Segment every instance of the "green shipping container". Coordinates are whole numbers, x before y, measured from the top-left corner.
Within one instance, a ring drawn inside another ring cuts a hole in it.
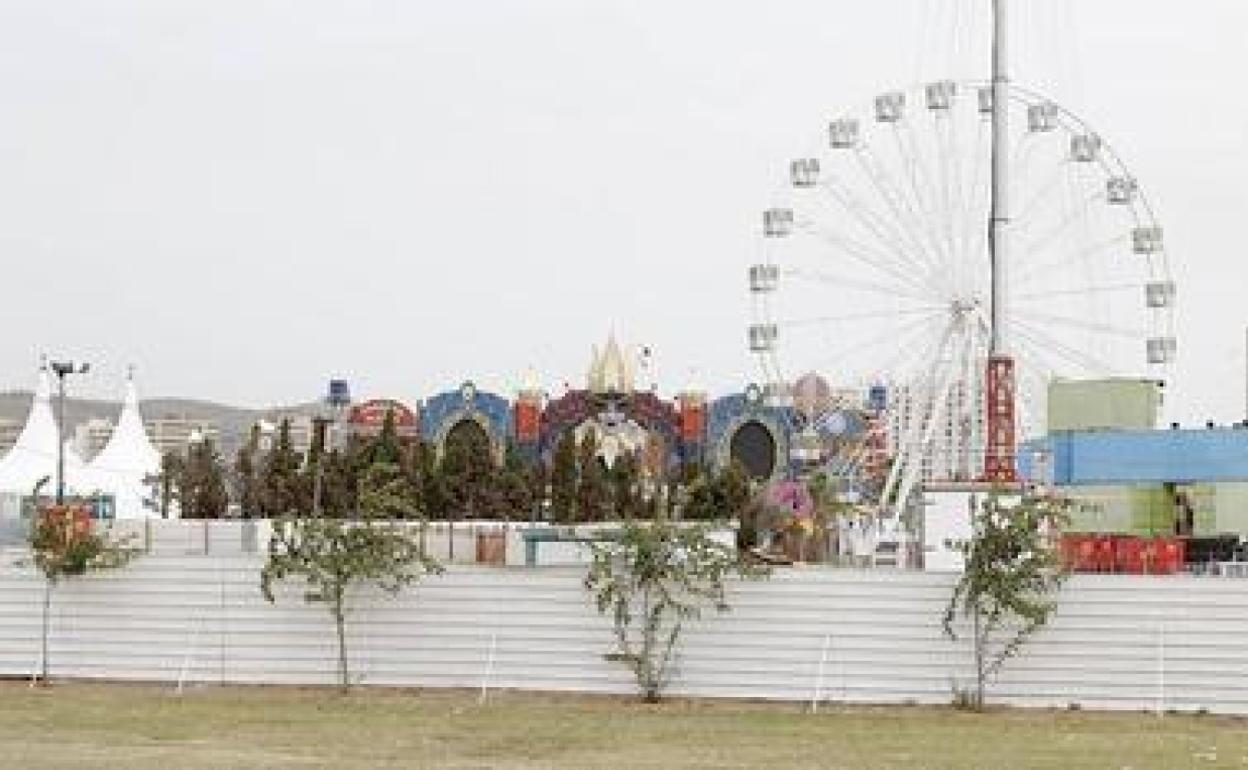
[[[1050,433],[1065,431],[1120,429],[1155,429],[1162,398],[1160,385],[1156,380],[1116,378],[1099,380],[1073,380],[1057,379],[1050,382],[1048,390],[1048,429]]]

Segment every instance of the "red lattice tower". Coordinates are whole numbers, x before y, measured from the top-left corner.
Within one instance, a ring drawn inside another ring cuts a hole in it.
[[[1016,453],[1015,378],[1014,360],[1009,356],[1000,354],[989,356],[986,375],[987,436],[984,471],[985,481],[1007,483],[1016,481],[1015,460]]]

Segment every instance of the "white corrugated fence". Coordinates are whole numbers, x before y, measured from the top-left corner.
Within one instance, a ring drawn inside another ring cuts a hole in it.
[[[812,568],[779,569],[769,581],[733,585],[732,612],[689,624],[670,693],[693,696],[896,703],[949,703],[954,687],[973,683],[969,642],[944,639],[938,623],[952,585],[952,576],[888,570]],[[284,586],[275,606],[264,602],[257,586],[262,553],[216,553],[157,551],[122,569],[68,581],[54,593],[50,659],[52,676],[162,681],[327,684],[334,682],[336,652],[330,615],[319,605],[304,605],[297,585]],[[992,688],[993,700],[1020,705],[1122,709],[1176,709],[1248,714],[1248,583],[1220,578],[1115,576],[1076,576],[1067,583],[1054,624],[1039,634]],[[453,567],[393,600],[363,591],[349,622],[352,671],[362,685],[476,687],[627,693],[632,688],[626,671],[602,659],[610,644],[610,625],[593,610],[577,567]],[[28,676],[38,667],[42,582],[30,568],[14,566],[12,549],[0,561],[0,676]]]

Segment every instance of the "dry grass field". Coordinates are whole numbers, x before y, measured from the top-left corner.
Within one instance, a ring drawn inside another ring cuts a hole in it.
[[[498,692],[482,705],[473,692],[364,690],[343,697],[328,689],[196,687],[178,696],[171,689],[148,686],[66,683],[43,689],[9,681],[0,686],[0,768],[117,768],[175,770],[238,768],[794,768],[1161,768],[1248,767],[1248,722],[1216,717],[1010,711],[973,714],[937,708],[828,708],[813,716],[797,705],[673,700],[653,707],[628,699]]]

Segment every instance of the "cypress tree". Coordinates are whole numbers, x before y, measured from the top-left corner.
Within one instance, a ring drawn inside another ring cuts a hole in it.
[[[604,467],[598,456],[598,447],[593,431],[586,433],[579,448],[578,457],[579,478],[577,488],[577,512],[579,521],[598,521],[605,518],[608,493]]]
[[[279,427],[277,439],[274,446],[265,459],[260,486],[260,509],[265,518],[306,513],[310,499],[305,501],[304,486],[300,474],[301,457],[293,448],[290,432],[290,421],[284,418]]]
[[[248,518],[262,514],[259,501],[260,481],[258,469],[259,455],[259,425],[253,425],[249,433],[248,439],[239,449],[236,456],[234,468],[234,493],[241,510],[242,518]]]
[[[567,430],[558,439],[553,452],[550,477],[551,489],[551,512],[555,521],[564,523],[573,521],[576,515],[577,477],[577,450],[575,436],[571,430]]]
[[[189,448],[186,460],[182,463],[178,476],[177,495],[182,517],[192,519],[222,518],[228,507],[228,498],[223,463],[212,442],[208,440]]]
[[[615,517],[620,520],[629,521],[639,514],[640,495],[637,487],[639,479],[638,464],[636,456],[630,452],[618,458],[610,472],[612,507]]]
[[[452,430],[447,438],[439,470],[447,497],[448,513],[451,517],[465,516],[469,518],[475,518],[489,511],[495,473],[495,469],[488,440],[480,430]]]

